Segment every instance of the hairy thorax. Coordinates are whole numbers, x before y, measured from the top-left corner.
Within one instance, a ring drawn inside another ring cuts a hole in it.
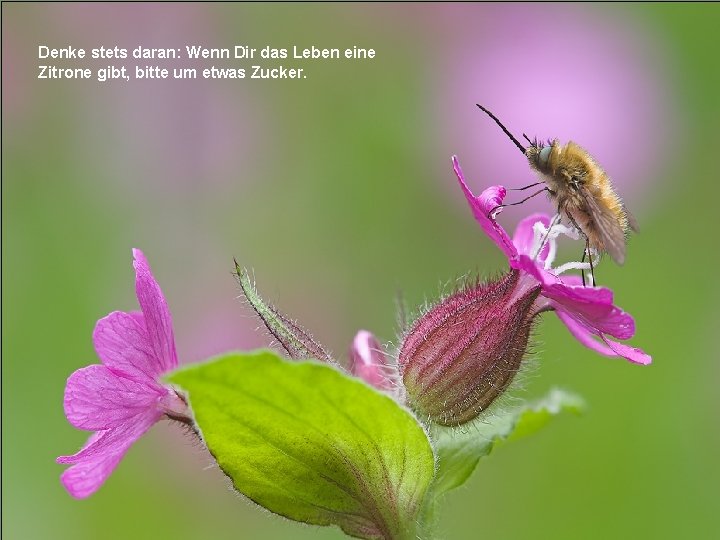
[[[622,203],[613,190],[609,177],[604,171],[582,147],[571,141],[562,146],[556,139],[544,146],[534,145],[529,147],[526,154],[531,165],[549,189],[551,198],[557,205],[558,212],[579,228],[594,241],[596,247],[603,251],[604,247],[602,240],[597,234],[597,224],[593,217],[588,198],[607,209],[619,222],[623,230],[627,230],[627,220]]]

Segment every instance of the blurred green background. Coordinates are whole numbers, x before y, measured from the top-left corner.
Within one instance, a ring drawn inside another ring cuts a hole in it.
[[[720,432],[718,428],[720,368],[718,345],[720,287],[712,276],[717,267],[718,176],[718,5],[461,5],[3,4],[2,284],[2,533],[12,539],[174,538],[340,538],[337,529],[304,527],[272,516],[235,495],[201,446],[174,426],[160,424],[133,447],[104,487],[88,500],[74,501],[61,487],[55,456],[75,452],[87,436],[66,423],[61,405],[65,379],[75,369],[96,361],[90,336],[96,320],[114,309],[135,310],[131,247],[144,249],[173,311],[180,362],[194,362],[226,349],[262,347],[267,339],[241,300],[231,274],[233,256],[254,269],[261,292],[299,320],[342,359],[355,330],[367,327],[386,343],[395,340],[394,295],[399,289],[415,307],[469,271],[491,276],[506,267],[501,255],[476,226],[455,183],[448,157],[457,152],[474,189],[498,182],[520,187],[532,179],[520,155],[473,105],[480,100],[520,131],[593,142],[643,230],[630,240],[628,263],[621,269],[606,261],[599,268],[599,282],[615,289],[617,303],[635,316],[639,332],[632,343],[653,354],[654,364],[645,368],[601,357],[580,346],[553,316],[545,316],[536,334],[539,363],[517,398],[531,398],[558,384],[583,394],[591,406],[585,418],[563,418],[535,437],[503,448],[482,464],[469,484],[447,497],[440,530],[444,538],[718,538]],[[309,78],[299,81],[38,81],[37,45],[87,47],[273,46],[372,47],[379,53],[372,62],[280,62],[305,66]],[[508,227],[528,210],[514,210],[503,216]],[[571,245],[561,256],[571,258],[581,248]]]

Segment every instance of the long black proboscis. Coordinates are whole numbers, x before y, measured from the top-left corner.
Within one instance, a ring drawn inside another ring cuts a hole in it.
[[[526,149],[520,143],[509,131],[500,121],[494,114],[480,104],[476,104],[478,108],[479,108],[495,121],[498,125],[503,131],[520,150],[524,154],[526,153]]]

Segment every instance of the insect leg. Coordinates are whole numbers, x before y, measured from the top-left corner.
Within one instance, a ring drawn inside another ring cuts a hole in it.
[[[576,221],[570,213],[566,213],[569,220],[579,233],[584,236],[586,240],[581,262],[585,262],[586,254],[589,258],[590,268],[591,286],[595,286],[595,280],[594,271],[591,252],[590,253],[589,238],[580,227]],[[581,269],[582,282],[584,287],[586,286],[585,274],[584,269]]]
[[[586,248],[588,256],[590,267],[590,273],[592,284],[590,285],[594,286],[592,287],[597,286],[594,274],[594,270],[592,258],[592,254],[590,250],[589,241],[589,239],[586,235]]]
[[[530,188],[544,183],[545,182],[540,181],[523,187],[521,188],[508,188],[508,190],[513,191],[522,191]]]
[[[547,191],[552,193],[548,187],[544,187],[527,197],[518,202],[498,205],[490,210],[487,215],[488,218],[493,219],[492,216],[498,209],[510,206],[520,205],[521,204],[543,192]]]

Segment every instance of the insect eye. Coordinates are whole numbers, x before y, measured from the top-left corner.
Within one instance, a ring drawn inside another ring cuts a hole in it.
[[[540,151],[539,156],[539,160],[542,165],[547,165],[547,164],[551,150],[551,146],[544,146]]]

